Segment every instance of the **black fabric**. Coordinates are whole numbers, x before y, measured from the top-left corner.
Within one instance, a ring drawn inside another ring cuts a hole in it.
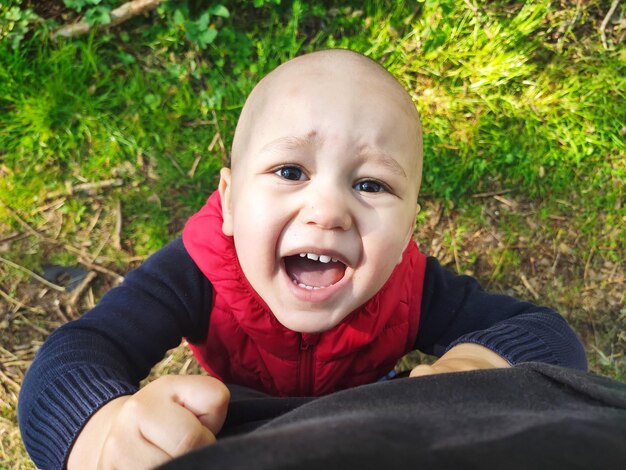
[[[228,419],[217,443],[166,464],[161,470],[218,468],[239,469],[334,469],[357,468],[457,469],[492,468],[523,469],[626,469],[626,384],[571,369],[536,363],[527,363],[509,369],[485,370],[430,376],[414,379],[400,379],[363,386],[319,398],[273,398],[254,392],[248,394],[234,388]]]

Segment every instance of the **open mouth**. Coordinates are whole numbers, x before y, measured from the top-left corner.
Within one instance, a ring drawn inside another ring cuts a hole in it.
[[[340,281],[345,276],[346,265],[340,261],[329,256],[312,253],[301,253],[297,255],[284,257],[284,263],[286,271],[292,282],[302,288],[313,290],[326,288]]]

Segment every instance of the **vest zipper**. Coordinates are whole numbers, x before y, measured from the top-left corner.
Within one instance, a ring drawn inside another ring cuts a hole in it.
[[[300,342],[300,350],[299,365],[298,369],[299,373],[299,391],[301,396],[312,396],[313,392],[312,388],[313,382],[313,376],[314,372],[313,367],[313,362],[314,344],[309,342],[301,335]]]

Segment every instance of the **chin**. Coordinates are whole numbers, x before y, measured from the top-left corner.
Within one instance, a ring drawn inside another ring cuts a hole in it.
[[[325,314],[322,316],[325,318],[319,318],[320,314],[312,312],[304,312],[296,314],[291,313],[287,315],[288,319],[281,316],[275,315],[276,319],[285,327],[294,332],[312,334],[327,331],[339,324],[343,318],[337,321],[337,320]]]

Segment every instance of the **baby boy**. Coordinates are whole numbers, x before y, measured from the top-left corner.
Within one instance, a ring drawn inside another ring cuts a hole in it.
[[[95,309],[54,333],[42,348],[26,378],[20,402],[20,422],[26,445],[39,467],[98,468],[149,468],[197,447],[214,441],[226,416],[229,394],[223,383],[235,383],[280,396],[319,395],[379,380],[392,370],[399,358],[415,348],[440,357],[434,364],[415,367],[410,376],[516,365],[524,361],[539,361],[585,369],[585,356],[577,337],[555,311],[499,295],[486,294],[472,278],[454,275],[421,253],[412,239],[422,170],[422,141],[420,120],[412,100],[396,79],[371,59],[345,49],[311,53],[285,63],[263,79],[251,93],[242,111],[232,145],[231,167],[222,169],[218,190],[186,225],[182,239],[172,242],[127,277],[123,285],[107,294]],[[167,350],[185,337],[210,376],[165,376],[138,390],[138,383]]]

